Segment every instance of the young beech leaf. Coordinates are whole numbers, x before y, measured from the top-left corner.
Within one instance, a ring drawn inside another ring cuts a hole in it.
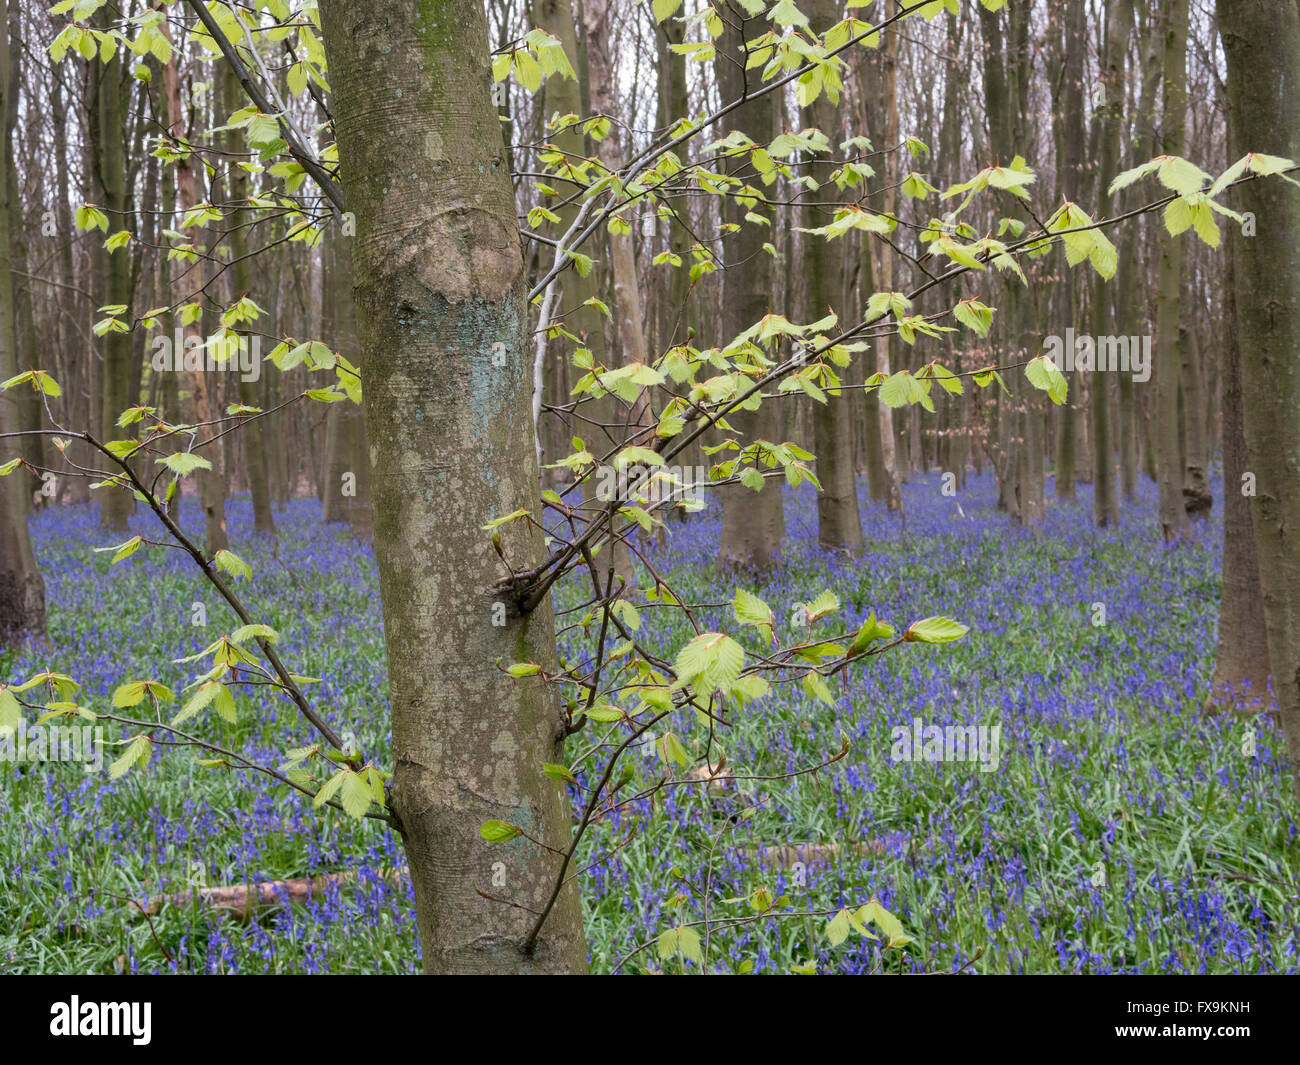
[[[935,616],[912,623],[903,634],[903,640],[910,642],[941,643],[951,642],[961,638],[969,631],[967,627],[945,616]]]
[[[514,825],[500,820],[489,820],[481,825],[480,834],[483,839],[490,842],[501,842],[513,839],[523,834],[521,829]]]

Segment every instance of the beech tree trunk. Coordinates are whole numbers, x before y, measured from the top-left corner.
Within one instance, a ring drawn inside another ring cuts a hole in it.
[[[841,548],[855,554],[862,550],[863,542],[854,468],[852,421],[855,405],[851,401],[851,393],[842,392],[813,407],[813,446],[821,488],[817,501],[819,543],[828,548]],[[811,236],[806,260],[806,309],[802,320],[809,322],[820,320],[833,311],[843,311],[843,307],[833,307],[840,289],[838,270],[838,249],[824,238]],[[837,134],[840,123],[837,107],[824,92],[804,112],[804,125],[821,130],[834,144],[843,138]],[[838,0],[811,0],[804,8],[814,30],[823,33],[840,19]],[[829,161],[812,164],[809,173],[826,188],[836,189],[829,177],[835,166]],[[830,222],[834,208],[826,207],[824,218],[814,205],[807,226],[813,228]],[[847,381],[851,367],[838,368],[831,365],[832,370]]]
[[[221,440],[203,447],[202,453],[212,465],[212,469],[195,471],[205,519],[205,551],[209,559],[228,546],[225,517],[224,449]],[[222,414],[214,393],[215,382],[204,368],[206,354],[197,368],[186,373],[193,404],[195,422],[201,426],[196,437],[196,444],[211,440],[217,430],[212,424]],[[186,121],[181,99],[180,72],[181,55],[178,50],[164,69],[164,86],[170,134],[183,141],[187,139]],[[177,206],[181,217],[199,202],[198,187],[192,156],[176,162]],[[178,263],[173,280],[173,299],[188,298],[198,287],[195,275],[186,271],[183,263]],[[192,343],[202,339],[197,322],[182,328],[183,348],[173,353],[174,359],[181,360]],[[180,372],[175,363],[169,373]]]
[[[1096,211],[1097,219],[1110,216],[1113,204],[1108,185],[1118,171],[1125,95],[1125,69],[1133,19],[1132,0],[1113,0],[1108,4],[1107,31],[1101,78],[1105,93],[1104,103],[1098,114],[1098,137],[1100,150]],[[1093,373],[1091,401],[1094,479],[1093,516],[1097,526],[1114,527],[1120,521],[1116,488],[1113,429],[1111,414],[1110,372],[1100,367]],[[1114,310],[1114,288],[1098,274],[1093,278],[1092,297],[1093,337],[1128,335],[1128,322],[1117,320]]]
[[[400,823],[414,887],[424,970],[429,973],[581,972],[588,964],[577,886],[565,886],[531,954],[520,947],[553,889],[559,862],[545,847],[564,848],[571,835],[569,804],[541,764],[562,761],[562,718],[556,699],[536,678],[510,679],[496,663],[537,662],[545,672],[558,668],[550,600],[525,615],[496,585],[507,574],[482,525],[538,499],[538,471],[531,425],[531,372],[524,274],[512,187],[491,90],[487,26],[480,0],[392,0],[382,5],[324,0],[321,9],[348,208],[356,217],[353,269],[364,371],[364,407],[389,674],[394,770],[391,801]],[[541,534],[520,521],[502,528],[503,554],[521,571],[542,559]],[[482,840],[479,826],[493,818],[519,825],[527,834],[500,845]],[[506,606],[504,625],[493,624],[497,601]]]
[[[1181,426],[1177,415],[1182,361],[1180,351],[1181,298],[1184,246],[1182,237],[1173,237],[1161,227],[1155,362],[1156,393],[1155,432],[1156,471],[1159,488],[1159,517],[1165,542],[1183,541],[1189,532],[1182,491],[1184,476],[1181,459]],[[1185,140],[1188,0],[1165,0],[1162,7],[1164,49],[1163,68],[1163,104],[1161,120],[1164,154],[1182,156]]]
[[[283,419],[278,425],[261,419],[254,419],[240,428],[254,517],[254,528],[257,533],[274,536],[276,531],[271,505],[266,441],[270,432],[284,432]],[[231,275],[234,298],[252,297],[253,275],[251,260],[247,258],[248,244],[246,224],[249,211],[236,209],[230,212],[230,241]],[[227,64],[222,67],[228,112],[233,113],[245,104],[234,68]],[[239,202],[248,198],[249,174],[240,165],[231,164],[229,170],[229,184],[232,200]],[[248,406],[261,406],[260,390],[256,380],[245,380],[241,373],[239,385],[239,403]],[[259,375],[264,368],[259,357]],[[238,151],[237,143],[232,145],[232,151]]]
[[[1235,227],[1228,226],[1233,255],[1235,318],[1240,339],[1242,403],[1247,470],[1256,476],[1251,508],[1273,682],[1296,798],[1300,801],[1300,490],[1300,248],[1300,189],[1276,178],[1249,182],[1234,191],[1234,207],[1255,217],[1259,236],[1246,238]],[[1293,97],[1300,74],[1300,9],[1295,0],[1219,0],[1217,11],[1227,62],[1229,154],[1234,161],[1248,151],[1300,159],[1300,112]],[[1259,633],[1241,633],[1241,639],[1259,638]]]
[[[722,208],[723,221],[741,227],[728,241],[722,283],[722,306],[719,343],[726,344],[768,312],[774,282],[772,259],[762,247],[767,238],[762,227],[744,222],[746,209],[727,197]],[[783,478],[769,479],[758,494],[739,484],[721,490],[723,517],[719,560],[724,566],[741,565],[762,569],[771,565],[784,537]],[[761,17],[749,18],[739,4],[728,2],[721,11],[727,28],[717,42],[716,74],[722,100],[740,99],[750,81],[757,87],[758,71],[745,71],[744,41],[765,32],[767,24]],[[720,137],[731,128],[739,129],[762,145],[774,137],[776,93],[768,93],[741,105],[725,118]],[[777,403],[769,401],[753,412],[738,412],[727,417],[746,443],[759,439],[776,440],[779,414]]]
[[[29,637],[45,637],[44,583],[32,549],[27,522],[29,492],[34,481],[24,471],[17,471],[0,479],[0,649]],[[8,182],[0,181],[0,239],[0,359],[0,381],[19,373],[9,223]],[[0,117],[6,124],[0,147],[5,157],[0,163],[7,164],[12,146],[7,123],[10,112],[9,43],[8,33],[0,33]],[[18,432],[20,424],[17,388],[0,393],[0,433]],[[20,451],[17,440],[9,439],[0,456],[5,461]]]
[[[97,57],[92,64],[94,109],[89,122],[94,167],[93,177],[100,207],[108,217],[110,233],[130,226],[125,166],[125,131],[122,118],[122,61],[119,54],[106,63]],[[103,352],[99,422],[97,428],[101,440],[111,440],[120,434],[115,423],[122,412],[134,402],[129,392],[133,342],[130,333],[108,332],[101,341]],[[98,279],[101,305],[129,305],[133,299],[130,257],[124,250],[110,254],[98,247],[95,254],[103,277]],[[130,491],[116,486],[99,489],[100,525],[108,530],[123,531],[134,508],[134,497]],[[107,7],[97,15],[105,29],[113,22]]]
[[[1227,297],[1224,310],[1226,318],[1222,356],[1223,480],[1224,514],[1221,595],[1215,668],[1206,710],[1231,709],[1240,712],[1259,712],[1273,705],[1268,692],[1270,672],[1266,623],[1248,491],[1252,491],[1242,416],[1241,354],[1234,312],[1235,272],[1233,262],[1237,241],[1229,236],[1225,244]]]

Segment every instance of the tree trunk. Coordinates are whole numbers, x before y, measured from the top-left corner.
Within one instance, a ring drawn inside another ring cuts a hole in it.
[[[851,403],[851,393],[842,392],[813,407],[813,434],[818,476],[822,489],[817,501],[819,543],[826,548],[842,548],[856,555],[863,547],[853,456],[852,422],[855,404]],[[814,322],[833,312],[839,290],[837,249],[823,237],[809,236],[810,246],[804,259],[806,283],[806,309],[802,319]],[[834,144],[840,141],[838,109],[824,91],[803,114],[804,126],[820,129]],[[814,31],[822,34],[840,19],[838,0],[812,0],[804,6]],[[836,165],[830,161],[813,163],[808,172],[825,188],[836,189],[829,177]],[[808,229],[829,223],[834,207],[824,207],[825,218],[815,205],[809,211]],[[850,368],[839,369],[827,362],[831,370],[846,377]]]
[[[205,517],[205,550],[209,559],[228,546],[225,518],[225,502],[226,492],[222,442],[218,440],[202,448],[202,453],[212,465],[212,469],[195,471]],[[203,367],[207,363],[204,358],[197,369],[186,374],[193,402],[195,422],[201,426],[196,436],[196,447],[212,438],[217,430],[213,423],[221,414],[214,393],[215,382]],[[173,137],[183,142],[187,140],[186,120],[181,98],[180,73],[181,54],[178,49],[164,69],[164,83],[169,131]],[[192,156],[178,161],[175,166],[178,212],[182,217],[200,201]],[[175,301],[187,298],[197,285],[182,263],[178,263],[173,281]],[[183,347],[172,354],[179,361],[193,343],[202,343],[203,338],[196,324],[192,323],[182,329]],[[170,372],[179,372],[175,364]]]
[[[23,471],[17,471],[0,479],[0,648],[8,647],[27,637],[44,638],[45,632],[44,583],[31,546],[27,522],[30,479]],[[0,181],[4,203],[0,205],[0,332],[0,381],[19,373],[17,362],[17,335],[14,308],[14,292],[11,260],[9,194],[8,182]],[[6,126],[0,145],[6,167],[12,150],[10,120],[9,40],[7,32],[0,34],[0,118]],[[18,432],[20,424],[17,390],[31,387],[23,384],[0,394],[0,433]],[[11,440],[0,457],[7,460],[21,449]]]
[[[122,119],[122,61],[119,54],[106,63],[97,57],[91,66],[94,85],[92,119],[90,123],[94,179],[98,192],[99,206],[108,217],[110,233],[129,227],[130,202],[126,181],[124,150],[125,132]],[[101,410],[97,428],[102,442],[119,436],[116,420],[134,401],[130,395],[132,340],[130,333],[108,332],[103,339]],[[103,271],[101,305],[130,305],[132,298],[130,255],[124,250],[109,254],[98,248],[96,253]],[[113,486],[100,489],[100,523],[105,530],[124,531],[135,504],[131,491]],[[106,8],[97,15],[105,29],[113,22]],[[93,238],[98,245],[102,238]]]
[[[1119,169],[1125,86],[1125,68],[1133,22],[1132,0],[1110,0],[1101,80],[1106,95],[1098,116],[1099,155],[1096,213],[1098,219],[1111,215],[1113,202],[1108,185]],[[1115,453],[1111,417],[1110,371],[1100,365],[1093,373],[1091,401],[1091,420],[1094,476],[1093,517],[1098,527],[1118,526],[1119,512],[1115,473]],[[1099,343],[1102,336],[1128,335],[1124,324],[1116,321],[1113,298],[1114,287],[1097,273],[1092,282],[1092,316],[1094,341]]]
[[[767,314],[774,282],[772,260],[763,247],[766,237],[762,228],[744,221],[746,209],[727,196],[722,205],[722,220],[740,227],[728,241],[723,272],[719,343],[725,344]],[[739,484],[721,490],[723,515],[719,562],[725,566],[740,565],[764,569],[771,565],[784,537],[784,514],[780,478],[769,479],[758,494]],[[721,98],[728,101],[740,98],[747,87],[744,41],[767,30],[763,18],[749,18],[738,4],[728,2],[723,17],[728,26],[717,42],[716,71]],[[737,128],[764,145],[774,137],[776,93],[769,93],[741,105],[724,119],[730,128]],[[727,416],[745,445],[759,439],[776,440],[779,414],[777,402],[767,401],[755,412],[738,412]]]
[[[571,833],[568,802],[540,767],[562,760],[562,716],[551,690],[532,679],[511,680],[496,664],[532,660],[548,672],[558,668],[550,600],[526,614],[495,590],[504,568],[482,525],[527,504],[537,511],[538,471],[530,426],[531,368],[524,276],[512,186],[491,91],[487,27],[480,0],[393,0],[381,6],[326,0],[321,5],[348,208],[357,219],[353,266],[363,360],[365,424],[372,466],[375,537],[388,661],[394,766],[392,806],[400,821],[415,893],[424,970],[429,973],[582,972],[587,962],[577,885],[565,886],[529,955],[520,946],[551,892],[559,867],[549,848],[565,848]],[[521,571],[543,557],[540,532],[519,521],[502,529],[503,553]],[[502,845],[483,842],[479,826],[493,818],[519,825],[527,834]],[[493,625],[496,598],[508,605],[504,625]],[[494,346],[506,356],[504,368],[494,365]]]
[[[1188,531],[1182,491],[1183,471],[1180,460],[1182,430],[1177,416],[1181,369],[1180,340],[1182,270],[1184,247],[1182,236],[1173,237],[1162,227],[1160,231],[1160,258],[1158,276],[1157,327],[1155,362],[1156,389],[1155,434],[1156,466],[1159,489],[1159,513],[1164,541],[1175,542],[1185,539]],[[1162,133],[1164,154],[1183,155],[1186,108],[1186,51],[1188,20],[1188,0],[1165,0],[1162,12],[1164,35]]]
[[[1209,517],[1213,503],[1208,474],[1208,449],[1204,416],[1204,387],[1197,331],[1194,326],[1188,325],[1182,329],[1181,346],[1182,351],[1181,380],[1183,403],[1182,427],[1183,431],[1184,475],[1183,492],[1185,509],[1190,518],[1203,520]]]
[[[612,119],[609,134],[599,142],[597,155],[605,169],[615,171],[619,168],[623,140],[617,122],[611,15],[609,0],[589,0],[584,9],[593,110]],[[649,362],[644,316],[632,234],[609,234],[610,271],[613,288],[613,311],[618,333],[618,360],[620,365]],[[648,393],[643,387],[630,405],[611,395],[609,400],[620,422],[615,431],[617,441],[637,446],[648,446],[652,442],[654,425]],[[631,553],[623,539],[611,544],[617,571],[628,586],[636,583],[636,572]],[[616,521],[616,532],[625,535],[631,523],[619,517]]]
[[[1300,801],[1300,491],[1300,435],[1295,431],[1300,422],[1300,189],[1273,178],[1249,182],[1234,191],[1235,207],[1259,220],[1261,237],[1245,238],[1229,226],[1233,255],[1235,315],[1240,341],[1242,403],[1247,469],[1256,476],[1256,490],[1251,506],[1273,682],[1296,796]],[[1226,56],[1229,146],[1233,160],[1250,151],[1300,159],[1300,111],[1295,106],[1294,89],[1300,76],[1300,9],[1295,0],[1219,0],[1217,11]],[[1240,633],[1241,639],[1258,638],[1259,633]]]
[[[1265,710],[1273,703],[1268,692],[1270,673],[1267,630],[1249,497],[1256,487],[1251,482],[1242,418],[1241,352],[1234,320],[1235,273],[1233,264],[1236,242],[1230,235],[1225,247],[1228,299],[1225,303],[1224,346],[1222,353],[1223,477],[1224,515],[1221,594],[1215,669],[1206,710],[1229,709],[1244,712]]]
[[[256,533],[274,536],[276,531],[271,507],[267,452],[268,433],[278,430],[273,422],[269,428],[266,419],[254,419],[240,427],[239,437],[243,445],[254,518],[254,528]],[[229,214],[230,222],[229,241],[233,295],[236,300],[253,294],[251,261],[248,257],[247,210],[234,209]],[[247,199],[249,182],[248,172],[234,162],[237,156],[231,155],[229,186],[232,201],[239,203]],[[227,112],[233,113],[245,104],[234,68],[226,64],[222,67],[225,84]],[[239,402],[246,406],[260,406],[260,390],[256,379],[246,380],[241,372],[239,386]],[[231,147],[232,152],[239,151],[235,142]],[[258,359],[259,376],[263,367]]]

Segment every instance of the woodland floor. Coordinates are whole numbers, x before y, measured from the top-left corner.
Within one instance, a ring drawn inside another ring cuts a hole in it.
[[[1242,756],[1244,723],[1200,714],[1214,658],[1220,526],[1201,525],[1191,546],[1170,552],[1156,543],[1155,500],[1149,485],[1117,530],[1094,530],[1086,484],[1077,503],[1051,505],[1041,534],[1013,528],[995,508],[991,478],[973,478],[957,502],[941,495],[937,474],[905,486],[906,523],[874,507],[863,512],[869,549],[854,561],[817,550],[813,492],[786,490],[788,547],[778,575],[745,585],[787,619],[795,603],[834,590],[851,625],[871,611],[894,625],[945,613],[971,627],[964,641],[941,646],[904,645],[833,684],[834,710],[789,684],[738,715],[722,746],[741,775],[775,776],[823,761],[850,738],[848,757],[814,775],[741,785],[748,795],[690,787],[636,805],[589,837],[583,882],[593,969],[603,971],[681,920],[748,915],[745,897],[764,885],[796,912],[819,913],[878,897],[914,938],[905,967],[993,972],[1295,972],[1300,965],[1300,840],[1279,761],[1280,735],[1261,723],[1255,758]],[[409,882],[384,874],[405,862],[384,826],[315,814],[308,802],[256,774],[202,771],[185,752],[162,753],[118,782],[68,765],[0,764],[0,972],[414,972],[418,966]],[[191,681],[194,667],[170,661],[202,649],[229,621],[178,552],[142,552],[111,568],[93,508],[53,509],[33,519],[34,543],[45,572],[53,648],[0,660],[0,675],[24,679],[48,664],[81,680],[83,704],[104,707],[118,684],[152,676],[178,689]],[[279,542],[254,541],[247,498],[230,504],[231,543],[257,574],[247,595],[258,616],[281,632],[281,653],[295,671],[321,678],[311,693],[337,727],[354,729],[367,751],[386,749],[386,686],[377,581],[372,554],[341,526],[322,526],[316,501],[296,501],[277,513]],[[716,928],[707,946],[712,968],[782,971],[815,957],[819,971],[873,971],[880,963],[876,945],[856,937],[831,950],[823,917],[785,916]],[[207,884],[237,884],[351,870],[357,875],[320,895],[237,922],[195,905],[167,907],[147,922],[129,901],[181,890],[198,862]],[[1002,724],[1001,765],[992,773],[967,764],[891,764],[891,727],[923,723]],[[716,509],[676,525],[655,558],[695,600],[731,600],[710,559],[719,537]],[[310,740],[290,712],[241,699],[237,725],[211,715],[192,723],[202,735],[280,765],[285,749]],[[665,610],[641,609],[643,640],[671,655],[688,636]],[[816,843],[804,877],[761,848]],[[650,949],[627,961],[622,971],[684,964]],[[637,754],[641,782],[657,778],[657,760]],[[208,627],[190,625],[194,600],[208,602]],[[689,741],[704,732],[686,719],[676,731]],[[198,506],[186,501],[185,524],[198,527]],[[1094,602],[1106,605],[1106,625],[1094,626]],[[132,532],[151,533],[148,515],[136,516]],[[753,817],[729,816],[756,803]]]

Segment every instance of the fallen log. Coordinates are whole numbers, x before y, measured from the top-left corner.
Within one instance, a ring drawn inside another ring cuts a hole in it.
[[[133,901],[133,908],[148,916],[156,916],[167,905],[184,909],[196,901],[223,914],[247,918],[255,911],[274,907],[283,903],[304,902],[311,897],[324,894],[332,887],[353,883],[359,878],[356,870],[256,883],[208,887],[182,893],[154,895],[144,901]],[[407,867],[383,870],[381,874],[385,880],[397,881],[407,876]]]
[[[741,854],[764,865],[788,868],[800,862],[806,865],[834,862],[843,854],[882,854],[886,852],[884,841],[874,840],[852,841],[845,844],[833,843],[810,843],[764,846],[760,848],[741,848]]]
[[[302,902],[325,893],[332,887],[354,883],[359,876],[356,870],[307,877],[210,887],[174,894],[153,895],[144,901],[133,901],[132,908],[148,916],[157,916],[166,905],[184,909],[195,901],[222,914],[246,919],[255,912],[287,903]],[[790,868],[797,863],[809,865],[833,862],[843,855],[886,853],[885,844],[877,839],[845,843],[806,843],[739,848],[742,856],[766,866]],[[382,870],[384,879],[396,882],[408,876],[408,868]]]

